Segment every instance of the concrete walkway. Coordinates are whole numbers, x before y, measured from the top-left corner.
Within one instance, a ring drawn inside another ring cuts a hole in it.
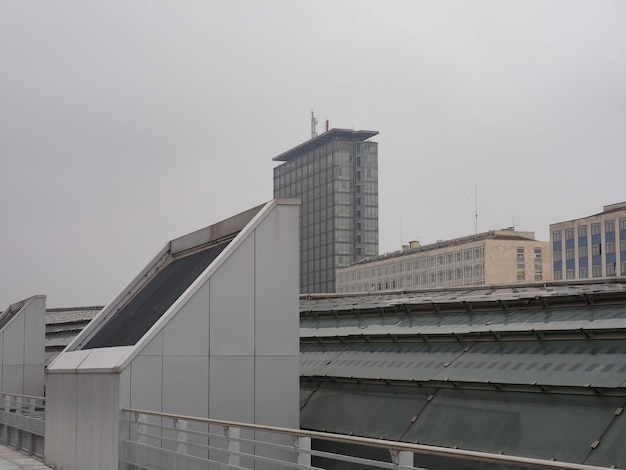
[[[0,470],[18,470],[22,469],[29,470],[50,470],[50,468],[35,458],[31,457],[12,448],[0,445]]]

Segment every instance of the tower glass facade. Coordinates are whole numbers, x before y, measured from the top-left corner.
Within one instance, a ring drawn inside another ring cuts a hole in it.
[[[348,266],[354,262],[378,254],[378,166],[377,143],[366,140],[378,134],[373,131],[357,131],[341,129],[332,129],[273,159],[284,162],[274,168],[274,198],[301,198],[300,227],[300,293],[335,292],[335,269]]]

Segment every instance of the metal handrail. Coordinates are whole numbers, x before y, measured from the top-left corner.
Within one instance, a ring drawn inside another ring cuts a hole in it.
[[[46,398],[45,397],[26,395],[21,394],[4,392],[0,392],[0,397],[8,396],[11,397],[23,398],[25,399],[41,401],[43,403],[45,403]]]
[[[123,412],[134,413],[136,418],[139,414],[165,418],[214,425],[267,432],[295,437],[302,437],[349,444],[373,447],[386,449],[392,452],[411,452],[415,454],[445,457],[500,464],[509,464],[527,468],[550,470],[560,469],[575,470],[607,470],[608,467],[602,467],[573,463],[483,452],[393,441],[378,439],[296,429],[265,425],[195,417],[191,416],[129,408],[122,408]]]

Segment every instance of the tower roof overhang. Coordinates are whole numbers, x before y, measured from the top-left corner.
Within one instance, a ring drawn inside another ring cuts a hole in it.
[[[374,136],[378,135],[379,131],[355,130],[334,128],[317,136],[273,158],[272,161],[288,161],[310,151],[315,148],[336,139],[339,140],[358,142],[364,141]]]

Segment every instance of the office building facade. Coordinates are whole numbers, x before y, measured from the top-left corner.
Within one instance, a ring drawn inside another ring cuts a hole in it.
[[[367,140],[379,133],[375,131],[362,131],[342,129],[331,129],[272,159],[282,163],[274,168],[274,197],[279,198],[301,198],[300,227],[300,293],[326,293],[335,291],[335,273],[337,268],[348,266],[358,260],[378,255],[378,143]]]
[[[569,279],[609,278],[616,276],[626,276],[626,202],[603,206],[603,212],[586,217],[550,225],[554,276],[554,280]]]
[[[503,229],[421,246],[416,242],[412,242],[400,251],[384,255],[345,268],[337,269],[337,293],[371,292],[410,289],[509,284],[547,280],[551,279],[550,243],[537,241],[533,232],[521,232],[510,229]]]

